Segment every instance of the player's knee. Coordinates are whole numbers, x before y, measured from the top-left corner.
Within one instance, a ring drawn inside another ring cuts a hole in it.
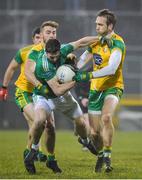
[[[111,114],[107,113],[109,114],[106,114],[102,115],[102,122],[105,124],[103,125],[107,125],[111,124],[112,117]]]
[[[96,132],[97,131],[92,128],[90,128],[91,135],[92,137],[96,137],[98,133]]]
[[[86,127],[85,122],[82,116],[80,116],[80,117],[75,119],[75,123],[77,127],[80,127],[85,128]]]

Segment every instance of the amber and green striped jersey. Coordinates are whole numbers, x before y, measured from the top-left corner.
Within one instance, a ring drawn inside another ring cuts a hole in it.
[[[21,89],[21,90],[29,92],[32,92],[34,87],[33,86],[27,79],[25,76],[25,64],[28,57],[28,55],[34,45],[31,45],[27,46],[23,48],[20,49],[16,54],[14,58],[17,63],[20,64],[20,74],[18,78],[15,83],[15,85]]]
[[[103,77],[99,78],[96,78],[91,80],[91,84],[90,89],[93,90],[102,91],[108,89],[108,88],[117,87],[121,89],[125,88],[124,87],[123,79],[122,68],[125,57],[126,49],[125,44],[122,38],[118,35],[114,33],[111,38],[112,40],[112,46],[110,47],[109,48],[107,44],[101,45],[99,42],[91,45],[88,49],[88,51],[94,55],[98,55],[102,58],[102,62],[100,65],[96,65],[94,62],[94,71],[100,70],[101,69],[108,65],[109,59],[110,56],[112,52],[116,49],[117,49],[122,52],[122,55],[121,62],[115,74],[113,75]]]

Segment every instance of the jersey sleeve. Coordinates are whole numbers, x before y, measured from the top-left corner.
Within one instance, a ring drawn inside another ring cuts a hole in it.
[[[21,51],[20,50],[18,51],[17,52],[14,58],[18,64],[21,64],[23,61],[21,55]]]
[[[39,52],[35,50],[31,50],[28,56],[28,60],[29,59],[35,62],[37,61]]]
[[[73,52],[74,49],[72,45],[71,44],[67,44],[63,46],[62,46],[60,51],[63,56],[66,57],[69,53]]]
[[[116,49],[120,50],[122,53],[125,51],[125,43],[122,41],[118,40],[114,40],[113,42],[113,46],[112,47],[111,52],[115,50]]]

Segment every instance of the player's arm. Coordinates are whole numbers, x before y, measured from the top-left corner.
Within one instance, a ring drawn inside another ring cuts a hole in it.
[[[94,78],[104,77],[105,76],[114,75],[116,72],[121,62],[122,56],[122,51],[121,51],[117,49],[113,51],[109,59],[108,65],[105,67],[101,69],[94,72],[92,72]]]
[[[56,77],[52,78],[52,79],[47,81],[47,83],[50,87],[56,96],[61,96],[62,95],[69,90],[75,85],[75,81],[73,81],[62,84],[59,83]]]
[[[80,69],[84,67],[84,66],[92,60],[93,56],[92,52],[91,54],[87,49],[80,57],[78,62],[77,63],[77,68]]]
[[[109,59],[108,65],[105,67],[99,70],[91,72],[78,72],[73,79],[77,81],[78,82],[87,81],[94,78],[98,78],[106,76],[113,75],[115,74],[121,62],[122,55],[122,51],[118,49],[117,49],[113,51]]]
[[[8,95],[8,91],[7,88],[15,72],[19,66],[18,62],[15,61],[17,60],[13,59],[12,60],[9,65],[4,75],[3,83],[1,88],[0,89],[0,99],[5,100],[6,100]]]
[[[32,49],[29,54],[27,60],[25,64],[25,75],[28,81],[34,85],[36,87],[40,85],[41,87],[41,84],[37,79],[34,73],[35,71],[36,63],[38,59],[38,53],[40,53],[36,50],[34,50]]]
[[[25,67],[25,75],[28,81],[31,83],[36,87],[40,84],[41,84],[37,79],[35,76],[34,71],[35,73],[36,62],[30,59],[29,58],[26,62]]]
[[[52,70],[47,70],[47,66],[43,63],[41,61],[37,61],[35,70],[35,74],[38,79],[42,81],[46,81],[46,82],[48,85],[52,90],[56,96],[59,96],[63,94],[74,86],[75,82],[75,81],[70,82],[65,84],[60,84],[57,79],[56,74],[57,73]],[[47,95],[48,89],[49,88],[45,85],[42,85],[44,86],[37,88],[39,87],[34,88],[37,89],[43,96],[46,95]]]
[[[3,84],[4,87],[8,87],[9,83],[11,80],[15,72],[18,68],[19,66],[18,61],[17,63],[15,59],[12,59],[12,60],[9,65],[4,75]]]
[[[74,47],[74,51],[76,49],[85,47],[90,45],[94,43],[99,41],[101,39],[97,36],[87,36],[85,37],[80,39],[76,41],[69,43],[70,44]]]

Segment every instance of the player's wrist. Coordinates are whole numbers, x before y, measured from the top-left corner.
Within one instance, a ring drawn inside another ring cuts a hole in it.
[[[7,89],[7,86],[2,85],[3,90],[4,89]]]
[[[42,85],[42,83],[38,82],[36,82],[35,87],[41,87]]]

